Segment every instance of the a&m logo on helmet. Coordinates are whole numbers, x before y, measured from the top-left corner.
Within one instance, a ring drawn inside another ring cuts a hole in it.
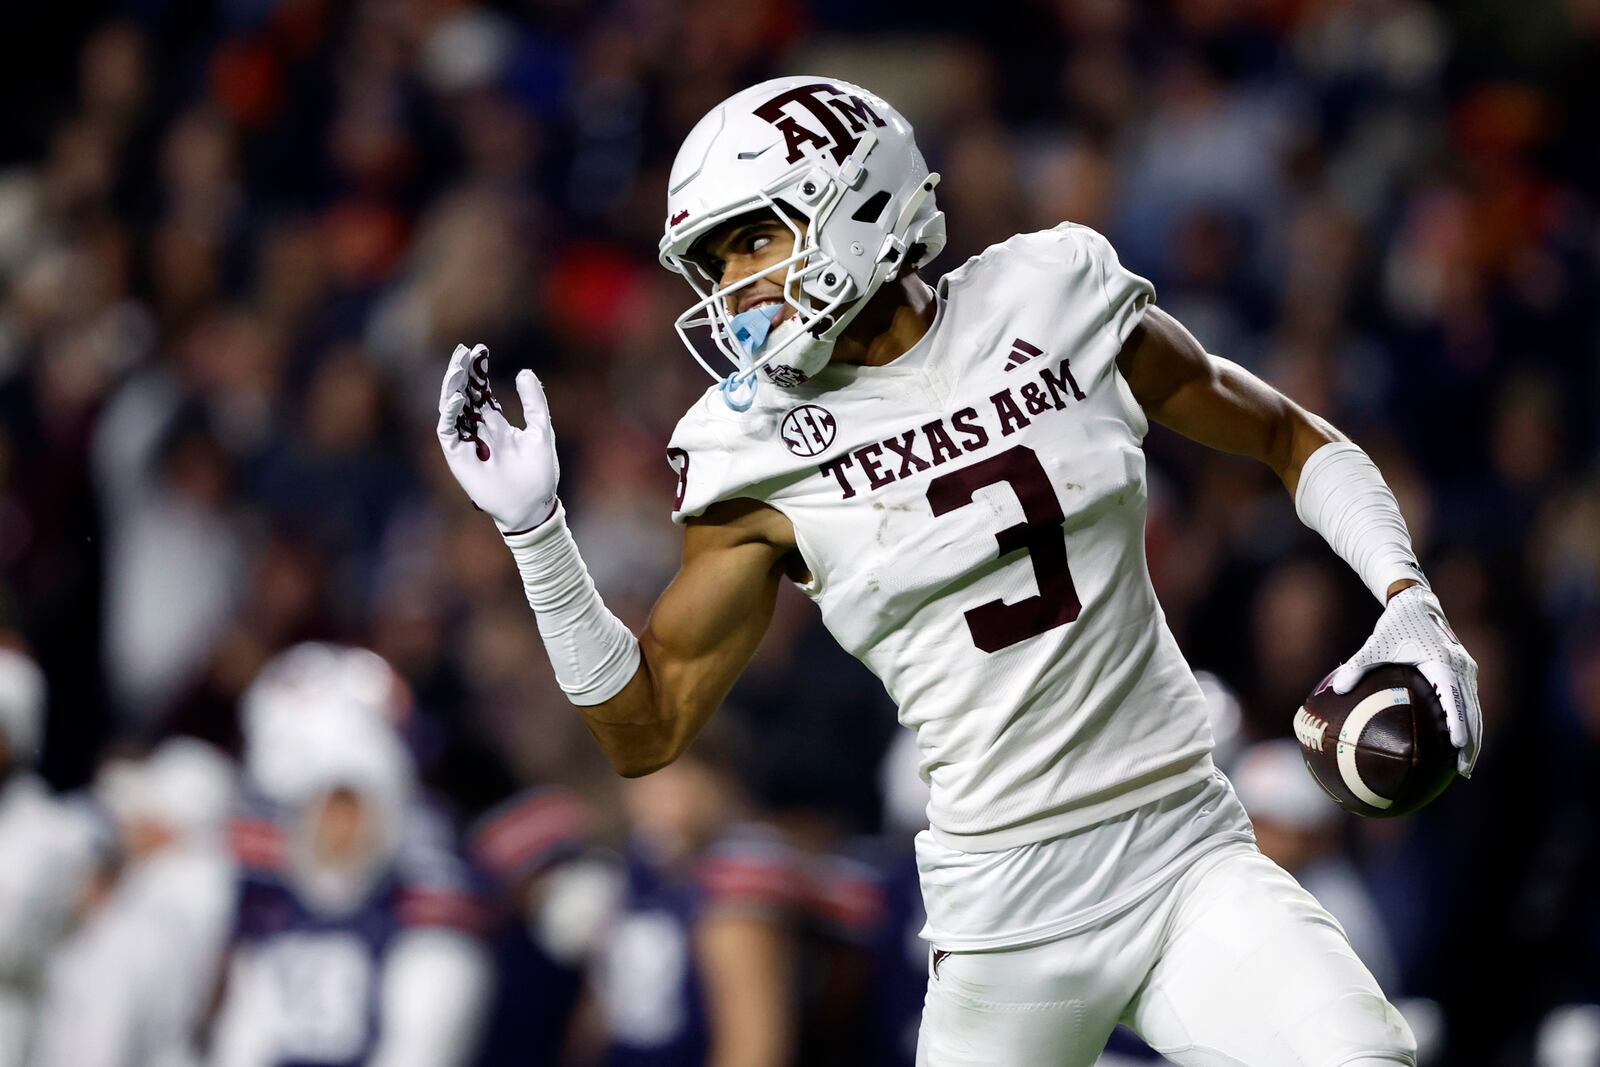
[[[793,164],[801,159],[806,145],[830,152],[835,162],[842,164],[852,154],[859,142],[859,136],[870,124],[881,128],[887,124],[862,97],[851,94],[828,82],[817,82],[791,88],[768,100],[753,111],[756,116],[774,125],[784,136],[787,148],[787,162]]]
[[[780,426],[780,436],[788,450],[797,456],[810,457],[821,454],[833,443],[837,430],[836,418],[826,409],[814,404],[802,404],[790,410],[784,417]]]

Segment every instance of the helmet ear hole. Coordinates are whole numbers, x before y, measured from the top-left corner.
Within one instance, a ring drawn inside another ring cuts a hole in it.
[[[880,190],[861,204],[851,216],[853,221],[869,224],[876,223],[881,217],[891,198],[889,190]]]
[[[928,249],[925,243],[917,242],[910,245],[904,260],[900,265],[893,277],[900,278],[915,271],[928,256]]]

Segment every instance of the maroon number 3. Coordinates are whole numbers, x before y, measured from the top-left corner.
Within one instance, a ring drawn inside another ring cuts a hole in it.
[[[1026,551],[1031,559],[1039,590],[1039,594],[1010,604],[996,598],[964,612],[975,645],[989,654],[1077,619],[1082,608],[1069,571],[1063,529],[1064,515],[1052,485],[1035,451],[1025,446],[1016,446],[998,455],[933,479],[926,494],[935,517],[970,504],[977,489],[1003,482],[1011,486],[1021,505],[1025,521],[996,533],[1000,557],[1019,549]]]

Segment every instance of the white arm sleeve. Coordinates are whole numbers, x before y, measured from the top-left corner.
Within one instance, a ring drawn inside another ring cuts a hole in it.
[[[1296,511],[1303,523],[1323,536],[1334,551],[1354,569],[1381,604],[1387,603],[1387,589],[1395,582],[1406,578],[1427,585],[1412,548],[1410,536],[1394,496],[1372,459],[1355,444],[1341,441],[1324,444],[1308,458],[1302,469],[1295,496]]]
[[[531,531],[504,536],[517,563],[526,594],[560,686],[575,706],[593,706],[615,696],[632,678],[641,663],[638,639],[604,606],[566,524],[564,508],[558,503],[554,515]]]
[[[31,988],[38,982],[50,952],[63,935],[80,904],[95,863],[93,830],[86,817],[50,798],[38,781],[25,777],[0,794],[0,910],[0,984]]]
[[[281,1008],[274,991],[272,979],[259,955],[249,948],[236,949],[228,968],[225,998],[212,1034],[209,1067],[270,1067],[277,1059],[275,1033],[280,1024]]]
[[[368,1062],[369,1067],[461,1067],[475,1055],[492,982],[492,967],[484,947],[467,936],[443,929],[417,929],[400,934],[387,953],[379,988],[381,1031],[377,1047]]]

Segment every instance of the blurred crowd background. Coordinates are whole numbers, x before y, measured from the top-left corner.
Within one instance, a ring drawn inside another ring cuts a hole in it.
[[[1172,0],[879,0],[72,0],[8,11],[0,67],[0,643],[27,654],[0,664],[0,1064],[662,1064],[907,1063],[925,967],[908,852],[921,812],[887,696],[792,589],[724,715],[729,727],[661,780],[617,780],[553,682],[508,552],[449,477],[433,439],[438,380],[456,342],[488,342],[502,378],[532,366],[547,384],[574,533],[608,605],[636,628],[677,564],[665,438],[707,381],[669,329],[691,292],[655,263],[667,171],[682,134],[721,97],[766,76],[807,71],[864,83],[906,113],[934,170],[951,237],[929,280],[1008,235],[1071,220],[1099,228],[1209,350],[1240,362],[1350,434],[1379,461],[1453,624],[1478,661],[1487,740],[1476,774],[1413,818],[1354,822],[1313,792],[1280,740],[1306,692],[1366,637],[1379,609],[1265,469],[1151,431],[1150,567],[1172,629],[1212,695],[1219,742],[1266,849],[1325,897],[1412,1021],[1431,1064],[1590,1067],[1600,1061],[1600,238],[1600,4],[1590,0]],[[778,1026],[778,1050],[727,1044],[712,926],[765,946],[778,999],[741,1007]],[[244,698],[265,665],[307,641],[374,650],[392,669],[324,645],[300,646],[257,702],[362,704],[346,733],[286,756]],[[372,871],[318,880],[348,839],[370,844]],[[328,756],[386,730],[402,744],[362,764]],[[258,762],[297,767],[275,793]],[[321,907],[355,884],[359,908]],[[316,1002],[298,1023],[286,988]],[[255,975],[268,959],[299,979]]]

